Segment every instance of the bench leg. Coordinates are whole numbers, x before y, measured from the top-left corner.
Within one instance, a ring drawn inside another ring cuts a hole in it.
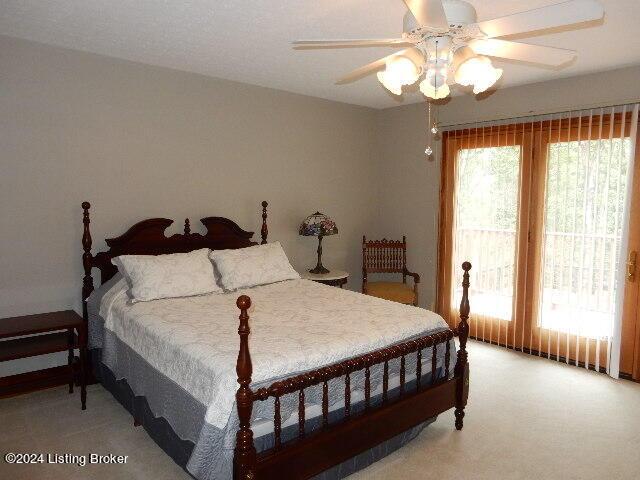
[[[75,378],[73,366],[74,354],[74,347],[73,349],[75,337],[73,329],[69,329],[68,334],[69,335],[68,342],[69,346],[68,355],[68,365],[71,371],[71,378],[69,382],[69,393],[72,394],[74,390],[74,376]]]

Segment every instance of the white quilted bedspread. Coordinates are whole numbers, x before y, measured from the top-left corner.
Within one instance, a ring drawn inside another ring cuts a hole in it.
[[[250,295],[253,304],[249,311],[251,332],[249,341],[253,367],[253,385],[262,384],[270,380],[312,369],[399,342],[410,337],[447,326],[443,319],[433,312],[372,297],[306,280],[291,280],[225,294],[212,294],[185,298],[157,300],[132,304],[128,301],[125,281],[121,280],[103,298],[100,309],[106,328],[141,355],[149,364],[175,382],[208,407],[205,421],[219,428],[224,428],[234,407],[237,385],[235,368],[239,345],[237,297],[242,294]]]

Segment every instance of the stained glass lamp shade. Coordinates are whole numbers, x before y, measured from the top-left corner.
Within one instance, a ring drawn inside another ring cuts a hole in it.
[[[300,226],[299,230],[299,234],[303,236],[318,236],[317,264],[315,268],[308,271],[311,273],[318,274],[329,273],[329,270],[323,267],[321,260],[322,252],[322,238],[325,236],[337,234],[338,230],[334,221],[327,216],[319,212],[316,212],[305,219]]]

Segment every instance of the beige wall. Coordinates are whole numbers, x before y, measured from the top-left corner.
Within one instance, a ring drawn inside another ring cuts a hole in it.
[[[260,231],[260,200],[270,201],[270,240],[280,240],[296,268],[303,269],[315,265],[316,239],[299,237],[296,229],[304,217],[318,209],[334,217],[341,233],[324,241],[324,264],[350,271],[349,288],[360,288],[360,238],[376,216],[377,178],[374,167],[376,114],[373,110],[89,54],[0,37],[0,181],[0,317],[79,307],[81,282],[81,201],[91,200],[94,251],[104,248],[103,238],[117,235],[134,222],[149,217],[162,216],[178,220],[170,232],[178,231],[187,215],[195,228],[199,218],[212,215],[229,216],[246,229]],[[0,374],[24,368],[26,364],[0,365]]]
[[[0,36],[0,317],[78,307],[81,282],[81,200],[91,200],[94,252],[104,247],[103,238],[121,233],[125,227],[142,218],[164,216],[178,220],[169,233],[178,231],[187,215],[194,221],[208,215],[230,216],[245,228],[259,231],[259,201],[270,200],[270,240],[281,240],[295,267],[301,269],[314,265],[315,240],[297,236],[297,226],[305,216],[319,208],[337,221],[341,234],[326,239],[324,251],[326,265],[351,272],[350,289],[360,288],[360,235],[396,237],[406,233],[409,243],[409,266],[422,275],[421,302],[426,307],[434,300],[439,162],[426,160],[423,153],[426,141],[425,105],[419,104],[378,111],[84,53],[51,47]],[[457,123],[638,99],[639,67],[601,74],[501,90],[480,102],[471,96],[457,97],[440,110],[443,123]],[[27,369],[41,359],[0,365],[0,375]]]
[[[437,153],[432,160],[426,160],[424,153],[428,133],[426,108],[424,104],[416,104],[378,111],[378,125],[379,173],[382,183],[380,198],[380,218],[378,225],[381,235],[394,236],[407,235],[409,244],[408,262],[410,267],[422,275],[421,306],[430,306],[434,300],[437,256],[437,224],[439,189],[440,161]],[[471,95],[458,96],[440,108],[440,121],[444,124],[456,124],[514,117],[538,113],[547,113],[637,101],[640,99],[640,67],[632,67],[613,71],[523,86],[501,89],[481,100]]]

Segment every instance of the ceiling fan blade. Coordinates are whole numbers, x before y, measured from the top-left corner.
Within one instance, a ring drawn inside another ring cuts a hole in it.
[[[395,38],[393,39],[347,39],[325,40],[318,39],[316,40],[301,40],[292,42],[295,49],[307,49],[353,47],[384,46],[413,45],[404,38]]]
[[[370,63],[350,72],[336,81],[336,85],[341,85],[353,82],[385,66],[386,61],[396,56],[406,56],[408,57],[417,64],[421,63],[424,59],[421,53],[415,48],[404,49]]]
[[[570,0],[561,3],[518,13],[511,15],[481,22],[476,24],[484,35],[490,38],[529,32],[601,19],[605,13],[601,4],[596,0]]]
[[[441,0],[404,0],[404,1],[408,8],[421,26],[431,27],[444,29],[448,29],[449,27],[444,8]]]
[[[469,47],[477,54],[510,59],[555,66],[559,66],[572,60],[575,56],[576,52],[572,50],[561,49],[553,47],[534,45],[510,41],[495,39],[480,39],[469,42]]]

